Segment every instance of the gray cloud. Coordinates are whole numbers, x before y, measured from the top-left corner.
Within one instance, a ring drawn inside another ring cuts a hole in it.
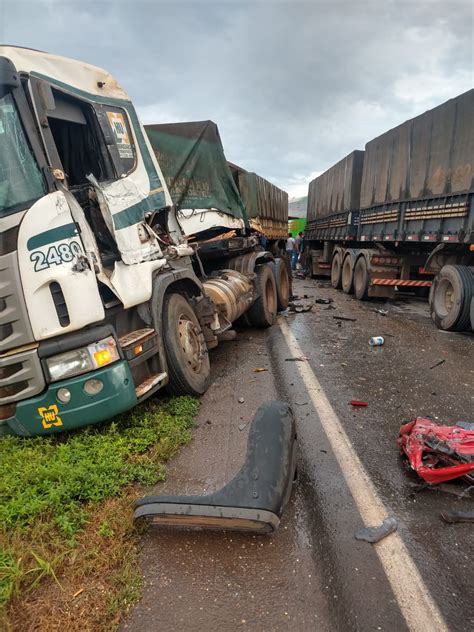
[[[80,59],[109,69],[129,92],[145,122],[212,119],[218,123],[228,158],[266,177],[293,193],[303,193],[309,179],[383,131],[473,86],[473,10],[470,0],[445,0],[291,1],[262,0],[256,1],[197,0],[193,2],[129,1],[76,2],[49,0],[32,2],[0,0],[0,38],[3,42],[33,47]]]

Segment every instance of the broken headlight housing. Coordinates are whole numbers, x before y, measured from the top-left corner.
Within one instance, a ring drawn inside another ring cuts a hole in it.
[[[47,371],[51,382],[54,382],[86,373],[101,368],[118,360],[119,356],[116,340],[111,336],[84,347],[65,352],[51,357],[46,360]]]

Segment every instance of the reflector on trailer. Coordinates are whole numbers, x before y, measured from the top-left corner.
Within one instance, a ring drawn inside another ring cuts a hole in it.
[[[290,495],[296,467],[296,441],[295,422],[290,408],[287,403],[273,401],[263,404],[258,410],[253,420],[249,433],[246,459],[244,465],[232,480],[219,491],[205,496],[148,496],[136,502],[134,519],[144,519],[159,526],[204,529],[235,530],[268,533],[276,530]]]

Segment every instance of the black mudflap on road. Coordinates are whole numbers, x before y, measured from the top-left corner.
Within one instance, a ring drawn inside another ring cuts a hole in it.
[[[294,419],[289,404],[273,401],[262,404],[255,415],[249,433],[246,459],[244,465],[233,479],[219,491],[205,496],[148,496],[136,502],[134,519],[146,519],[157,525],[190,528],[238,530],[266,533],[274,531],[278,527],[284,509],[290,496],[296,465],[296,436]]]

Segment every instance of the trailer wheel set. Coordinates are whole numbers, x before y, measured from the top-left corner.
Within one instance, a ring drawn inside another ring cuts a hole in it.
[[[390,298],[394,296],[396,288],[407,287],[416,291],[419,296],[426,297],[429,290],[429,303],[431,318],[439,329],[457,331],[474,330],[474,268],[467,265],[444,265],[435,276],[420,268],[426,276],[419,278],[400,278],[405,266],[405,272],[410,269],[410,258],[386,252],[369,249],[346,248],[336,245],[331,261],[330,277],[332,287],[343,290],[347,294],[354,294],[358,300],[368,300],[372,298]],[[323,251],[313,251],[317,267],[313,271],[313,275],[321,275],[320,259],[324,260]],[[413,260],[411,267],[416,267]]]

